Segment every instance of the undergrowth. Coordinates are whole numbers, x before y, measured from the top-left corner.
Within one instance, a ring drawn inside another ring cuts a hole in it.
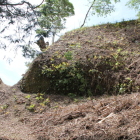
[[[51,91],[57,93],[69,95],[69,94],[80,95],[84,95],[89,96],[93,95],[112,94],[120,94],[131,91],[133,85],[133,89],[136,88],[133,84],[134,81],[129,77],[123,77],[123,76],[120,72],[121,69],[127,71],[129,71],[128,70],[123,60],[127,57],[127,53],[122,52],[122,49],[118,48],[115,52],[111,53],[108,55],[99,55],[91,54],[86,56],[86,60],[84,61],[75,61],[73,53],[70,51],[66,52],[64,56],[66,60],[62,61],[63,59],[64,58],[51,58],[51,60],[53,60],[50,65],[43,65],[42,70],[42,74],[49,79],[50,79],[50,84],[48,89],[46,90]],[[55,62],[59,60],[59,64],[58,62]]]

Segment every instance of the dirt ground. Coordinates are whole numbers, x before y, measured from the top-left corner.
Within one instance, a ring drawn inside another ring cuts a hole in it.
[[[44,64],[48,56],[60,52],[65,52],[73,50],[75,58],[84,61],[90,60],[90,64],[100,63],[99,69],[104,70],[104,65],[102,66],[103,59],[109,60],[111,70],[103,75],[102,76],[108,75],[105,80],[109,83],[105,89],[112,89],[113,78],[118,77],[123,79],[125,83],[120,85],[118,94],[109,94],[103,93],[103,95],[97,96],[81,96],[81,97],[70,95],[69,96],[57,94],[43,94],[40,92],[31,94],[27,92],[23,93],[20,88],[19,83],[11,87],[4,84],[0,78],[0,140],[140,140],[140,45],[140,28],[139,24],[134,24],[137,23],[133,21],[131,22],[123,22],[123,24],[116,24],[112,25],[108,24],[94,27],[84,28],[72,31],[67,33],[49,49],[48,50],[50,54],[47,55],[40,61]],[[107,79],[112,76],[112,81]],[[104,82],[102,79],[99,83]],[[57,58],[58,54],[56,54]]]
[[[139,140],[140,138],[140,93],[124,94],[125,95],[111,96],[106,95],[99,97],[88,97],[90,98],[82,97],[84,98],[77,97],[73,98],[65,96],[57,95],[45,95],[42,100],[49,99],[46,105],[40,104],[44,101],[37,101],[38,94],[33,94],[31,95],[23,93],[16,87],[10,87],[5,85],[1,82],[0,93],[0,130],[0,140],[98,140]],[[35,106],[31,111],[28,107],[29,101],[34,102]]]

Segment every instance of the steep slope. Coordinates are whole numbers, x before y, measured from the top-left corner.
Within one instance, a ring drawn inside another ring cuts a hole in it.
[[[107,93],[108,94],[116,94],[126,92],[135,92],[140,91],[140,29],[140,25],[138,21],[124,21],[124,22],[113,24],[108,24],[97,26],[77,29],[67,33],[62,37],[53,45],[48,48],[46,52],[45,52],[35,59],[29,70],[25,75],[21,81],[20,84],[22,91],[31,93],[38,92],[52,92],[58,94],[62,93],[65,94],[71,93],[80,95],[83,94],[90,95],[94,94],[95,95]]]

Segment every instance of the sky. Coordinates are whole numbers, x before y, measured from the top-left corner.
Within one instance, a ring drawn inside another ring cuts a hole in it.
[[[21,51],[19,50],[16,55],[12,50],[3,51],[5,50],[0,50],[0,77],[3,81],[6,84],[11,86],[15,84],[22,78],[22,74],[24,74],[27,70],[28,69],[25,65],[25,62],[30,61],[26,59],[21,55]],[[114,22],[118,22],[123,20],[127,20],[136,19],[136,11],[128,8],[125,5],[128,0],[122,0],[122,2],[115,5],[115,12],[106,17],[102,17],[92,16],[90,15],[86,22],[85,26],[91,26],[105,23],[109,22],[113,23]],[[87,2],[90,0],[68,0],[74,5],[75,11],[75,15],[71,17],[67,18],[66,27],[66,29],[60,34],[63,34],[68,31],[78,28],[82,25],[83,22],[87,11],[89,7],[89,3]],[[7,61],[8,55],[11,59],[12,57],[12,62],[10,63]],[[43,0],[37,0],[39,1],[35,1],[34,0],[34,4],[38,4]],[[33,2],[32,0],[28,0],[32,3]],[[14,0],[12,1],[16,1],[18,0]],[[57,39],[59,39],[58,37]]]

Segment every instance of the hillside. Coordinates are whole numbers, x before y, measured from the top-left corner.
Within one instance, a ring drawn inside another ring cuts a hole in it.
[[[120,23],[99,25],[100,26],[86,27],[68,32],[33,61],[29,69],[18,83],[12,87],[5,85],[1,79],[0,84],[0,140],[136,140],[140,139],[140,59],[140,25],[139,21],[124,21]]]
[[[23,92],[28,92],[32,93],[37,92],[52,92],[58,94],[62,93],[65,94],[71,93],[79,95],[87,94],[87,95],[112,94],[116,94],[126,92],[136,92],[140,91],[139,87],[140,85],[140,57],[139,47],[140,39],[140,27],[138,22],[132,21],[126,22],[121,23],[109,24],[86,28],[86,27],[71,31],[67,33],[58,41],[52,46],[48,47],[46,52],[42,53],[40,56],[35,59],[28,72],[26,73],[21,81],[20,86]]]

